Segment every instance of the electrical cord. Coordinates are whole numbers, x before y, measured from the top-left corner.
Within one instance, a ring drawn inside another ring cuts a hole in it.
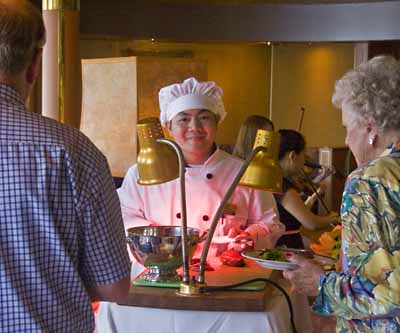
[[[294,321],[293,307],[289,296],[285,290],[275,282],[269,279],[265,278],[256,278],[254,279],[253,279],[234,284],[230,285],[220,286],[206,286],[204,289],[205,292],[220,291],[228,290],[237,287],[250,283],[259,281],[263,281],[269,283],[275,287],[280,291],[281,291],[285,298],[288,305],[290,317],[290,321],[293,333],[297,333]]]

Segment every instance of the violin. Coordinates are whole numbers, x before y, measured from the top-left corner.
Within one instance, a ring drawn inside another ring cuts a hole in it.
[[[294,188],[296,190],[300,193],[304,195],[304,196],[308,196],[313,194],[313,190],[309,183],[306,180],[302,173],[299,173],[298,175],[290,177],[290,181],[291,181]]]
[[[299,191],[300,193],[304,193],[307,197],[310,195],[315,194],[319,201],[328,214],[330,212],[323,199],[315,187],[317,185],[312,182],[311,177],[312,172],[317,169],[323,170],[324,168],[323,166],[317,163],[310,160],[311,159],[306,159],[303,169],[296,177],[292,177],[292,181],[294,185]],[[305,110],[305,106],[300,106],[300,117],[298,125],[297,131],[301,133],[301,130],[303,122]],[[336,175],[343,179],[347,178],[335,168],[334,169],[333,175]],[[324,177],[319,181],[321,181],[326,177]]]
[[[318,199],[321,203],[328,214],[329,210],[326,205],[323,199],[317,190],[318,184],[314,183],[311,178],[312,172],[316,169],[324,169],[320,164],[307,160],[306,161],[303,170],[296,175],[291,177],[291,181],[295,189],[300,193],[304,200],[311,195],[315,194]]]

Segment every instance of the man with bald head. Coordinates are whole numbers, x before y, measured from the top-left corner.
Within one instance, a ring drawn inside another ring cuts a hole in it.
[[[25,103],[37,75],[45,38],[45,30],[41,14],[29,1],[17,0],[0,0],[0,332],[94,332],[94,318],[91,306],[91,300],[117,301],[126,296],[129,288],[129,261],[126,249],[124,231],[118,199],[106,159],[94,145],[78,130],[26,110]]]

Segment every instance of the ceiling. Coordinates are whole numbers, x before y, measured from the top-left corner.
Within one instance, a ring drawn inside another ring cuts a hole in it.
[[[354,41],[377,40],[400,40],[400,1],[338,0],[115,0],[108,2],[96,0],[80,0],[80,32],[84,35],[126,37],[136,39],[147,39],[152,38],[182,41],[302,41]],[[41,7],[41,0],[30,0]]]
[[[348,3],[356,3],[379,2],[385,2],[382,0],[333,0],[144,0],[149,4],[180,4],[213,5],[234,5],[257,4],[323,4]],[[141,2],[140,0],[135,2]]]
[[[387,1],[383,0],[125,0],[128,2],[140,4],[153,5],[220,5],[232,5],[271,4],[330,4],[357,3],[385,2],[390,2],[394,0]],[[39,6],[41,6],[43,0],[30,0],[34,3]],[[81,5],[83,1],[91,1],[89,0],[81,0]]]

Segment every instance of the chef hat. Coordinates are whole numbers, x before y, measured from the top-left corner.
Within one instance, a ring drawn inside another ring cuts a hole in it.
[[[191,109],[205,109],[210,111],[219,116],[219,121],[223,120],[226,114],[222,98],[223,90],[212,81],[200,82],[193,77],[185,80],[181,83],[172,84],[163,88],[159,91],[160,117],[161,124],[164,125],[179,113]]]

